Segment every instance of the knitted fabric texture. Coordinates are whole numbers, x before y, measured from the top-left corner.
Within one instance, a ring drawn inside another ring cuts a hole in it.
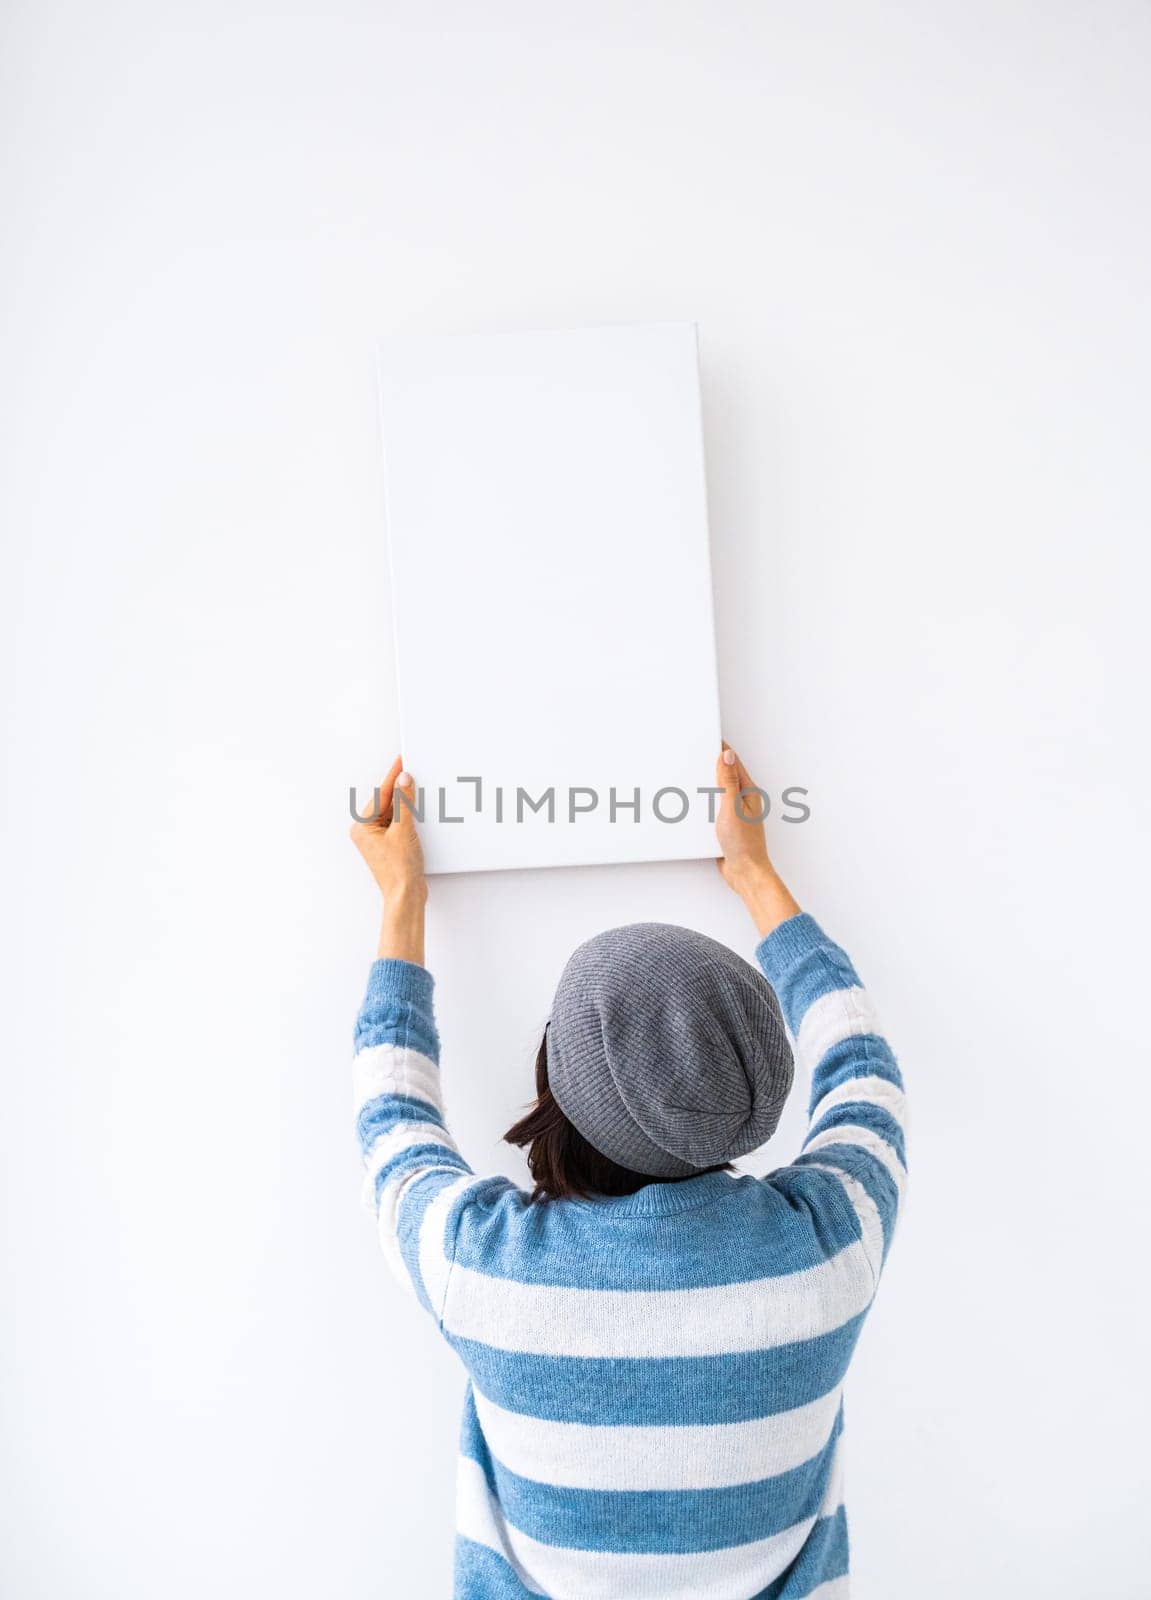
[[[602,1154],[631,1171],[666,1179],[684,1177],[757,1148],[774,1132],[793,1079],[793,1059],[778,1001],[761,974],[723,945],[693,930],[659,923],[639,923],[605,931],[578,947],[564,969],[553,1005],[547,1039],[549,1087],[560,1108],[584,1137]]]
[[[844,1382],[884,1264],[906,1183],[901,1073],[849,958],[803,914],[777,928],[755,952],[796,1042],[797,1072],[810,1080],[810,1123],[800,1153],[762,1178],[721,1170],[675,1181],[654,1180],[628,1196],[533,1201],[509,1178],[473,1172],[447,1127],[430,972],[397,959],[374,964],[356,1029],[355,1122],[364,1161],[364,1191],[386,1262],[459,1358],[467,1374],[458,1464],[454,1600],[848,1600],[850,1554],[844,1494]],[[384,1360],[384,1384],[417,1390],[410,1370]],[[413,1544],[410,1572],[424,1561],[416,1533],[395,1525],[386,1536]],[[405,1599],[440,1592],[430,1578],[401,1585]],[[419,1449],[419,1427],[391,1450]]]

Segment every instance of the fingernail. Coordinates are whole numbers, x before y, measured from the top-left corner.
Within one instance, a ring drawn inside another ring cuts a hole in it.
[[[728,749],[723,752],[723,760],[726,765],[730,766],[734,766],[736,762],[736,756],[734,750]]]
[[[396,780],[399,786],[406,789],[411,787],[413,782],[411,774],[406,771],[402,771]]]

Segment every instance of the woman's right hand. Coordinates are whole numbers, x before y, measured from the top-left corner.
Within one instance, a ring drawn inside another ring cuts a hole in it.
[[[376,809],[370,821],[357,821],[351,826],[350,835],[372,873],[386,903],[405,897],[427,898],[421,848],[412,808],[415,798],[415,786],[410,774],[402,770],[402,760],[398,756],[375,791]],[[394,795],[398,786],[408,803],[402,802]]]
[[[380,959],[394,958],[424,965],[424,919],[427,890],[421,847],[412,806],[417,794],[413,777],[403,770],[398,756],[379,786],[377,811],[371,822],[356,821],[350,829],[352,839],[368,866],[384,899],[383,918],[377,954]],[[397,790],[406,798],[400,800]]]
[[[735,752],[725,744],[717,762],[717,785],[724,789],[715,830],[724,856],[716,863],[727,884],[741,897],[762,937],[801,910],[773,867],[768,852],[765,827],[766,807],[763,797]]]

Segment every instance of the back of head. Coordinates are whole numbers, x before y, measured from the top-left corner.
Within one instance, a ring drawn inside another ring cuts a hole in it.
[[[635,1183],[689,1177],[724,1164],[763,1143],[775,1129],[793,1079],[792,1056],[778,1002],[760,973],[720,943],[692,930],[660,923],[642,923],[609,930],[580,945],[567,963],[558,985],[541,1057],[548,1100],[594,1154]],[[519,1144],[532,1114],[507,1135]],[[553,1135],[563,1135],[561,1124],[551,1117]]]

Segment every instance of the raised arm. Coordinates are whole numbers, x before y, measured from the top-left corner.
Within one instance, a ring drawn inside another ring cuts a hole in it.
[[[764,974],[775,989],[795,1044],[798,1071],[811,1073],[808,1132],[796,1164],[830,1170],[847,1194],[859,1220],[863,1245],[877,1279],[890,1244],[906,1182],[903,1081],[895,1057],[881,1033],[875,1011],[846,953],[830,940],[811,916],[801,914],[782,923],[759,945],[756,954]]]
[[[828,938],[812,917],[802,913],[769,861],[763,821],[752,794],[739,795],[753,787],[745,767],[727,750],[718,767],[724,794],[717,830],[725,854],[720,871],[745,902],[762,938],[755,955],[777,994],[795,1046],[798,1070],[811,1072],[809,1129],[796,1165],[828,1170],[835,1178],[854,1209],[873,1276],[877,1279],[892,1238],[906,1180],[905,1105],[901,1072],[882,1033],[873,1006],[845,952]]]
[[[439,1043],[433,1012],[433,978],[423,965],[426,891],[421,851],[412,809],[396,796],[395,789],[414,794],[412,782],[397,760],[380,786],[377,818],[353,825],[352,836],[383,894],[384,906],[378,951],[356,1026],[354,1075],[356,1126],[365,1168],[364,1201],[376,1215],[380,1246],[393,1272],[440,1322],[450,1265],[456,1201],[475,1180],[446,1127],[440,1088]]]

